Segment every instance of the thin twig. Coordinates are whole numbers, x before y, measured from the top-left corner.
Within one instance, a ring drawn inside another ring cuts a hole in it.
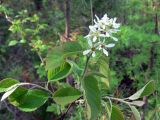
[[[71,103],[68,107],[65,113],[61,115],[63,116],[60,117],[60,120],[64,120],[64,119],[71,107],[75,101]]]

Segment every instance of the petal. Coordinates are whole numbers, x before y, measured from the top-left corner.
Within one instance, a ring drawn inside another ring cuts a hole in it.
[[[109,19],[107,15],[108,14],[105,14],[102,19],[105,23],[107,23]]]
[[[99,29],[99,24],[98,23],[93,26],[97,29],[98,27]]]
[[[92,51],[90,49],[88,50],[83,51],[83,55],[86,55]]]
[[[88,43],[90,47],[92,47],[92,43],[91,39],[88,39]]]
[[[117,19],[118,18],[114,18],[113,21],[113,23],[115,23]]]
[[[96,55],[95,51],[93,51],[92,56],[93,57],[97,56]]]
[[[89,29],[94,32],[95,30],[94,26],[89,26]]]
[[[104,48],[103,51],[103,52],[107,57],[108,55],[108,50],[107,52]]]
[[[93,42],[94,42],[98,39],[97,38],[95,35],[93,38]]]
[[[95,16],[98,22],[100,20],[96,14]]]
[[[92,29],[94,27],[91,25],[89,25],[89,29]]]
[[[97,24],[98,24],[96,20],[94,18],[94,23]]]
[[[111,25],[113,22],[113,18],[110,19]]]
[[[107,48],[111,48],[115,46],[115,45],[116,44],[113,43],[106,45]]]
[[[118,41],[118,39],[114,37],[110,37],[115,41]]]
[[[88,38],[92,35],[89,34],[84,37],[84,38]]]
[[[107,31],[106,33],[106,37],[110,37],[110,35]]]
[[[115,24],[114,22],[113,27],[116,29],[120,27],[120,24],[116,23]]]
[[[103,17],[105,19],[109,18],[108,17],[106,13]]]

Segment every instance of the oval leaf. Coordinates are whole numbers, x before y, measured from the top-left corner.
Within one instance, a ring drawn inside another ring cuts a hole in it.
[[[130,106],[131,109],[133,113],[136,120],[141,120],[141,118],[140,114],[137,109],[133,106]]]
[[[111,120],[124,120],[124,118],[123,114],[117,106],[112,105],[112,111],[111,116]]]
[[[6,90],[1,99],[2,102],[4,100],[11,95],[19,86],[20,83],[18,83],[13,85],[7,89]]]
[[[9,95],[9,102],[20,109],[21,110],[26,112],[30,112],[35,110],[44,104],[47,100],[49,96],[50,95],[46,92],[38,89],[31,89],[27,90],[26,88],[17,88],[13,93],[10,97]]]
[[[130,105],[139,106],[137,107],[141,107],[146,103],[144,101],[134,101],[130,102]]]
[[[9,101],[12,105],[17,106],[21,103],[20,102],[21,99],[27,92],[28,91],[27,88],[20,87],[16,89],[8,98]]]
[[[35,89],[29,89],[26,94],[22,97],[21,102],[18,107],[19,109],[23,111],[28,112],[34,111],[41,106],[46,102],[49,96],[50,95],[46,92],[41,90]]]
[[[64,58],[63,53],[64,55],[62,47],[56,47],[52,49],[48,54],[46,60],[46,68],[47,70],[52,69],[54,69],[58,67],[64,62]]]
[[[92,76],[88,76],[81,82],[83,82],[82,84],[84,89],[85,97],[87,102],[88,108],[88,115],[89,119],[93,120],[97,118],[98,115],[101,111],[101,105],[100,92],[98,86],[98,81]]]
[[[53,70],[48,70],[48,80],[51,81],[57,81],[67,77],[72,71],[73,66],[71,66],[73,65],[67,62],[64,63],[60,65],[62,66],[60,66]]]
[[[81,96],[81,92],[78,90],[72,87],[65,87],[67,88],[62,88],[58,90],[53,94],[53,98],[56,103],[62,106],[64,106],[75,101],[76,100]]]
[[[80,44],[76,41],[68,41],[70,42],[65,42],[62,46],[64,49],[64,53],[65,55],[69,55],[75,53],[73,54],[80,52],[82,52],[82,48]]]
[[[16,84],[15,84],[6,89],[5,92],[2,97],[1,100],[2,101],[6,99],[8,97],[19,87],[25,85],[29,85],[29,83],[18,83]]]
[[[46,112],[52,112],[57,115],[59,115],[61,111],[60,108],[60,106],[56,104],[51,104],[51,105],[47,107]]]
[[[108,75],[109,77],[109,70],[108,59],[107,59],[103,57],[102,57],[99,62],[99,66],[100,64],[99,68],[99,72],[106,77],[104,78],[103,76],[101,79],[102,82],[105,83],[106,86],[109,87],[109,82],[108,77],[109,79]]]
[[[2,102],[4,100],[13,93],[18,87],[17,85],[17,87],[13,87],[13,88],[4,93],[1,99]]]
[[[138,99],[144,96],[147,96],[154,92],[155,88],[155,83],[152,79],[152,81],[150,81],[142,88],[134,94],[127,99],[134,100]]]
[[[48,53],[46,60],[46,67],[47,71],[49,69],[54,69],[58,67],[62,64],[63,61],[64,63],[64,58],[68,56],[69,55],[73,54],[77,54],[78,52],[82,51],[82,49],[79,43],[77,42],[66,42],[62,45],[54,48]]]
[[[11,78],[7,78],[0,81],[0,92],[5,92],[8,88],[17,83],[18,83],[20,82],[16,80]]]
[[[19,42],[17,40],[13,40],[9,42],[9,46],[13,46],[17,44]]]

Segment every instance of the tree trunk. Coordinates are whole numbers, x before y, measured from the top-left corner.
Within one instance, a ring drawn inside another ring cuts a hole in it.
[[[41,10],[43,7],[43,0],[34,0],[34,3],[37,11]]]
[[[152,65],[154,65],[155,55],[155,43],[150,43],[152,44],[150,50],[150,57],[148,65],[147,75],[145,77],[145,82],[149,81],[147,80],[151,78],[150,75],[151,77],[152,70],[154,66]],[[143,97],[144,106],[143,107],[143,111],[141,116],[141,120],[145,120],[146,110],[147,112],[148,101],[148,97],[144,96],[146,97]]]
[[[158,14],[156,12],[154,19],[155,25],[155,29],[154,30],[155,34],[158,34],[159,36],[158,23]]]
[[[65,0],[65,20],[66,26],[65,31],[65,35],[68,41],[70,37],[70,0]]]
[[[150,50],[150,57],[148,69],[148,74],[147,78],[149,78],[150,75],[151,77],[151,73],[154,63],[154,58],[155,60],[154,56],[155,57],[154,53],[155,55],[155,49],[154,51],[155,46],[153,42]],[[144,104],[143,109],[142,115],[141,116],[141,120],[145,120],[145,114],[147,109],[148,99],[147,97],[143,97]],[[158,35],[159,35],[158,24],[158,15],[159,14],[155,13],[154,20],[155,25],[154,29],[154,33]]]

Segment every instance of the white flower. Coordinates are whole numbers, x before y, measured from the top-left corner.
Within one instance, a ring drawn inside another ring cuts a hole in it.
[[[105,28],[106,30],[106,28],[109,23],[109,17],[108,19],[107,14],[106,14],[101,18],[103,19],[99,19],[95,14],[95,16],[97,20],[94,20],[95,25],[98,27],[98,30],[103,31]]]
[[[91,40],[89,39],[88,38],[88,43],[90,48],[84,51],[83,50],[83,55],[93,54],[92,55],[92,57],[95,57],[96,56],[96,52],[94,51],[96,51],[96,47],[94,46],[93,45]]]
[[[107,57],[108,55],[108,53],[107,48],[111,48],[115,46],[115,44],[113,43],[107,44],[107,45],[103,42],[105,41],[99,43],[99,48],[98,49],[103,51],[103,52]]]
[[[92,57],[95,57],[96,56],[96,52],[91,49],[87,49],[89,50],[85,50],[83,53],[83,55],[93,54],[92,55]]]
[[[90,31],[89,34],[84,38],[92,39],[94,43],[95,41],[96,43],[96,40],[100,37],[105,37],[105,35],[101,33],[102,32],[98,30],[98,26],[94,25],[95,26],[89,26]]]
[[[120,24],[118,23],[116,23],[117,18],[112,18],[110,19],[107,15],[106,13],[101,19],[97,16],[95,14],[96,19],[94,19],[94,23],[96,24],[89,26],[90,31],[88,35],[84,37],[88,40],[89,49],[85,50],[83,53],[83,55],[93,54],[92,55],[94,58],[98,49],[99,50],[103,52],[107,57],[108,55],[108,51],[106,51],[110,48],[114,47],[116,45],[113,43],[108,43],[107,39],[111,40],[109,38],[115,42],[119,40],[117,38],[113,36],[114,34],[112,33],[117,33],[119,30]]]

